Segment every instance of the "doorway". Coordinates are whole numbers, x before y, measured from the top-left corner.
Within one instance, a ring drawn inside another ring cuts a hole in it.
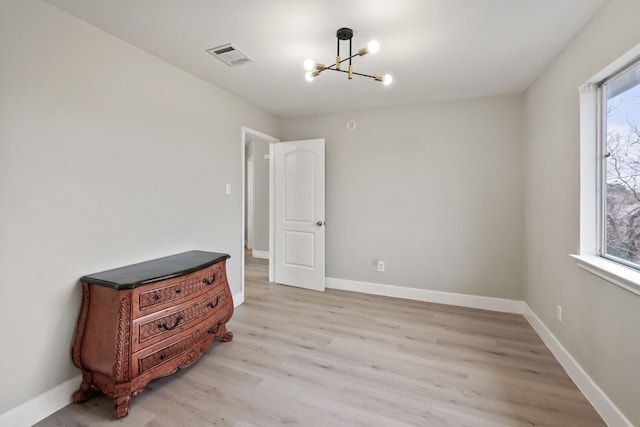
[[[244,302],[247,258],[255,265],[256,260],[268,266],[268,281],[317,290],[324,290],[325,265],[325,227],[324,177],[325,139],[290,141],[278,143],[279,139],[243,126],[241,132],[242,174],[242,273],[241,280],[242,290],[240,303]],[[276,262],[278,266],[279,278],[276,277]]]
[[[264,263],[269,261],[270,218],[269,193],[270,168],[269,151],[270,144],[279,141],[279,139],[244,126],[241,129],[242,177],[242,241],[243,245],[242,258],[242,300],[244,300],[247,263],[247,259],[253,262]]]

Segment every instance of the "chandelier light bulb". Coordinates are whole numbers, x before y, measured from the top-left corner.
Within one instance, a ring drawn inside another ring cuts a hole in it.
[[[310,71],[308,71],[305,75],[305,77],[306,81],[311,82],[314,80],[314,76],[312,72]]]
[[[377,53],[380,49],[380,45],[378,41],[374,40],[373,40],[369,42],[367,46],[367,52],[373,54]]]
[[[382,83],[385,85],[389,85],[392,83],[393,79],[391,75],[387,74],[386,73],[383,77]]]
[[[304,69],[307,71],[312,71],[315,67],[315,62],[311,59],[306,59],[304,62]]]

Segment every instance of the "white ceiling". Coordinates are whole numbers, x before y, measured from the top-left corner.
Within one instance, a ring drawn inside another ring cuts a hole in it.
[[[52,3],[122,39],[281,117],[287,117],[416,103],[435,100],[522,93],[607,0],[238,0],[228,1],[196,0],[47,0]],[[380,53],[354,58],[354,71],[370,74],[392,74],[394,81],[389,87],[360,76],[348,81],[344,73],[326,72],[311,83],[305,81],[302,63],[308,57],[328,65],[335,60],[336,48],[335,32],[340,26],[354,29],[354,51],[375,37],[381,44]],[[231,69],[205,51],[211,48],[231,41],[256,62]]]

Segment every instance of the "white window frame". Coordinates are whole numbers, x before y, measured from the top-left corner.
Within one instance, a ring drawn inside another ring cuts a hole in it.
[[[584,83],[579,89],[580,107],[580,242],[578,254],[570,254],[576,261],[579,267],[616,285],[630,292],[640,296],[640,271],[609,259],[602,256],[603,231],[602,204],[603,144],[600,143],[603,132],[600,86],[602,82],[619,73],[640,59],[640,45],[637,45]]]
[[[635,60],[628,64],[622,69],[602,82],[598,86],[598,118],[600,125],[598,132],[598,154],[600,162],[599,173],[598,177],[602,190],[599,196],[599,202],[598,209],[600,214],[598,231],[599,249],[599,253],[602,257],[640,271],[640,264],[635,263],[615,256],[607,253],[606,236],[607,222],[604,213],[606,208],[607,192],[606,185],[607,163],[605,149],[608,138],[608,124],[605,118],[607,109],[607,99],[608,95],[605,90],[605,86],[622,75],[635,69],[640,69],[640,58],[636,58]]]

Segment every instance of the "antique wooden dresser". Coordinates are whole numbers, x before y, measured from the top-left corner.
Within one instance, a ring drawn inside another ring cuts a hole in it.
[[[191,251],[81,277],[83,301],[73,341],[72,356],[74,364],[82,370],[83,379],[79,389],[73,396],[73,402],[84,402],[98,390],[115,400],[115,417],[120,418],[128,414],[132,398],[136,397],[152,379],[171,374],[194,363],[218,336],[223,341],[229,341],[234,337],[226,328],[226,323],[231,317],[234,309],[225,269],[227,254],[198,251]]]

